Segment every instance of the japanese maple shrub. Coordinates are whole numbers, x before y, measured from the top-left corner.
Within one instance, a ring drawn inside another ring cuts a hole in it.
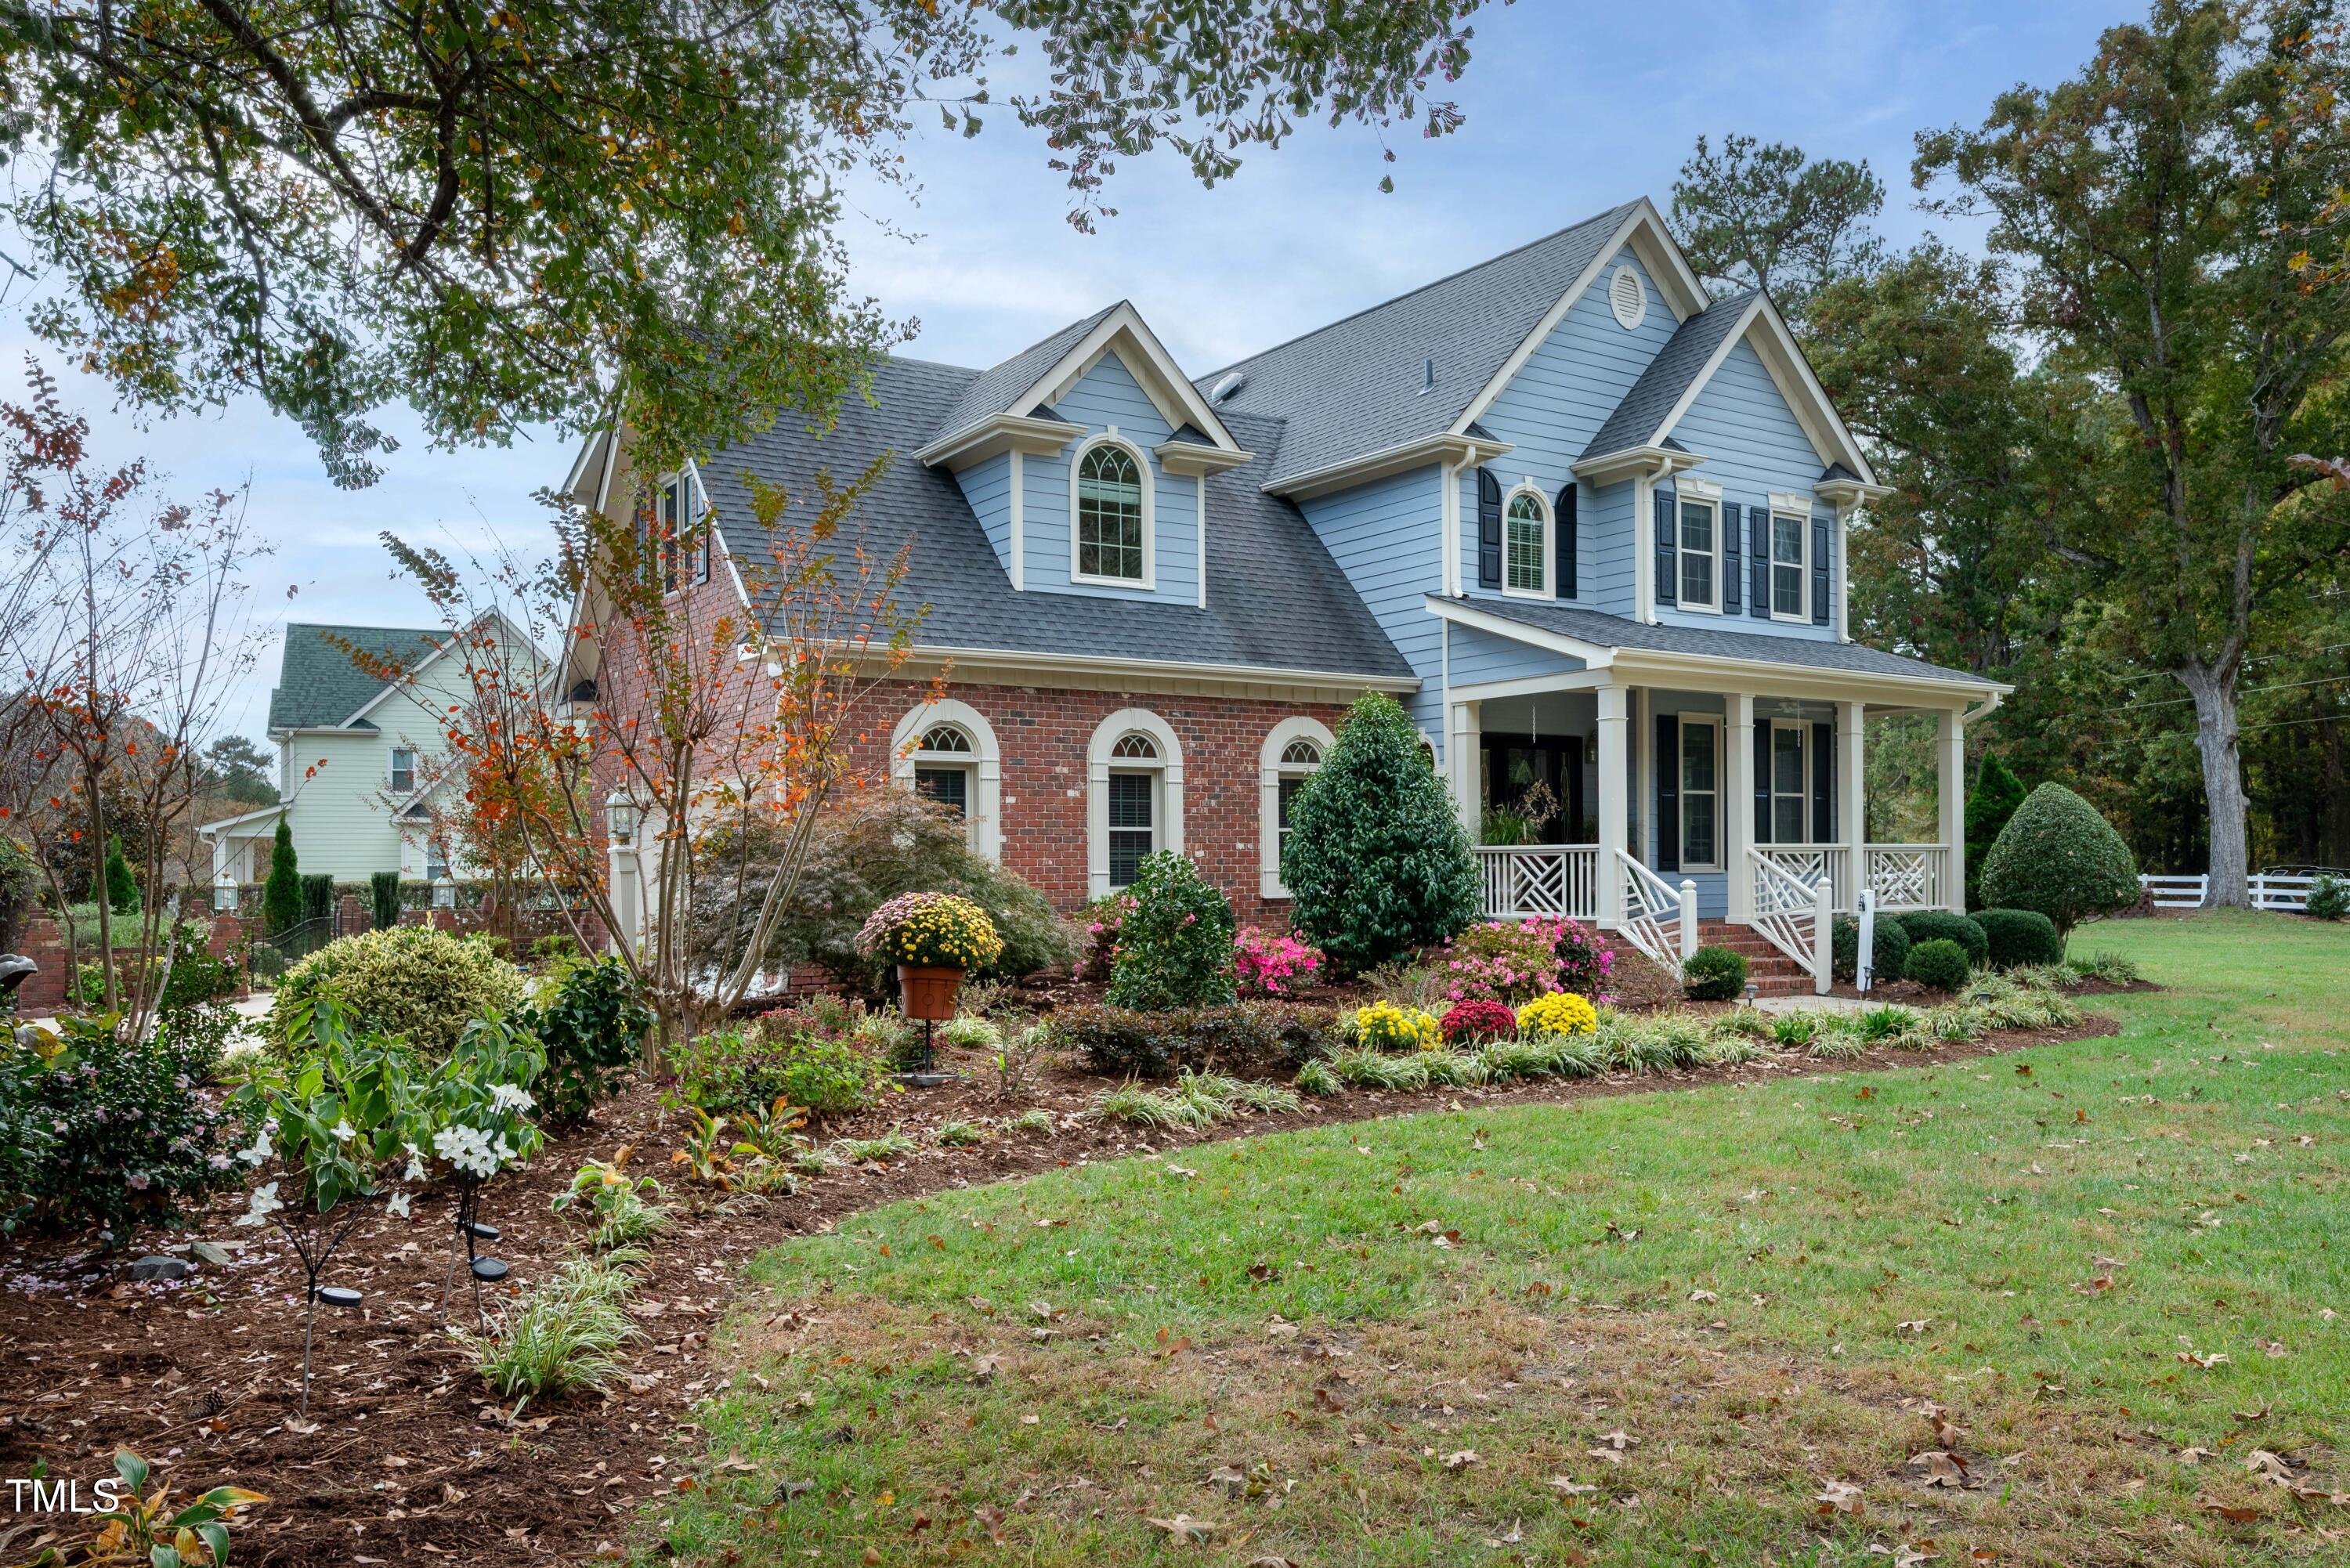
[[[1298,931],[1320,946],[1339,975],[1353,975],[1407,952],[1449,939],[1477,917],[1481,900],[1480,877],[1466,832],[1410,719],[1393,698],[1372,692],[1354,703],[1324,764],[1295,796],[1283,856],[1283,881],[1291,890]]]
[[[1108,981],[1107,1000],[1114,1006],[1136,1009],[1193,1008],[1228,1004],[1234,1000],[1233,964],[1234,916],[1223,894],[1202,877],[1190,858],[1179,851],[1162,850],[1145,857],[1130,892],[1136,904],[1123,924]]]

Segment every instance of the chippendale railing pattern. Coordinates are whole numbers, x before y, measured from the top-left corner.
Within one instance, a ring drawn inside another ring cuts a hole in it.
[[[1696,927],[1693,888],[1675,888],[1628,853],[1618,848],[1614,854],[1623,881],[1623,919],[1620,931],[1635,947],[1677,979],[1681,975],[1681,961],[1694,950]]]
[[[1865,885],[1874,890],[1879,909],[1909,910],[1944,908],[1950,856],[1946,846],[1937,844],[1873,844],[1866,846]]]
[[[1597,846],[1481,846],[1476,850],[1482,878],[1485,915],[1496,919],[1554,918],[1595,919],[1597,911]]]
[[[1831,917],[1819,877],[1807,883],[1789,872],[1777,856],[1752,846],[1746,852],[1750,877],[1753,928],[1813,974],[1816,990],[1825,991],[1827,943],[1823,940],[1825,924]]]

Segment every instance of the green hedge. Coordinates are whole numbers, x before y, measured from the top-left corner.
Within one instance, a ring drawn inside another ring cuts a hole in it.
[[[1987,936],[1989,963],[2000,969],[2059,962],[2064,958],[2064,943],[2053,920],[2034,909],[1991,909],[1979,911],[1974,918]]]
[[[1981,886],[1983,900],[1992,907],[2035,910],[2050,918],[2060,936],[2083,920],[2135,906],[2140,894],[2136,861],[2126,844],[2093,805],[2064,786],[2049,782],[2033,790],[1999,835],[1984,862]]]
[[[1049,1023],[1058,1041],[1082,1054],[1092,1072],[1120,1076],[1163,1077],[1184,1066],[1198,1070],[1222,1068],[1261,1073],[1294,1069],[1326,1053],[1336,1042],[1337,1014],[1326,1008],[1273,1002],[1244,1002],[1229,1006],[1170,1011],[1140,1011],[1104,1005],[1077,1006],[1055,1012]]]
[[[1938,938],[1914,945],[1907,960],[1907,976],[1910,980],[1931,990],[1950,992],[1962,989],[1968,982],[1972,970],[1966,950],[1955,940]]]
[[[1898,919],[1881,916],[1874,921],[1873,982],[1887,983],[1904,978],[1911,940]],[[1856,981],[1858,940],[1858,926],[1853,918],[1838,916],[1832,926],[1832,963],[1835,979],[1846,981]]]
[[[1683,984],[1686,994],[1695,1001],[1728,1001],[1740,995],[1750,973],[1748,961],[1742,955],[1726,947],[1708,946],[1699,948],[1683,963]]]
[[[1970,964],[1979,966],[1988,961],[1988,939],[1977,919],[1947,911],[1930,910],[1905,914],[1898,918],[1914,946],[1934,940],[1950,940],[1957,943],[1964,951]]]

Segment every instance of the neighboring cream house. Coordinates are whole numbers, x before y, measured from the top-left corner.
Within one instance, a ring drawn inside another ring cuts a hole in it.
[[[203,825],[196,831],[213,846],[214,880],[255,881],[263,864],[255,846],[273,841],[280,815],[288,818],[300,871],[359,882],[380,871],[397,870],[405,877],[430,881],[450,868],[428,828],[434,787],[448,753],[443,713],[472,700],[460,639],[444,628],[369,628],[296,623],[287,625],[279,682],[272,694],[267,733],[279,748],[281,803]],[[502,616],[488,624],[506,642],[509,661],[540,664],[537,649]],[[356,654],[409,672],[407,680],[384,680],[364,668]]]

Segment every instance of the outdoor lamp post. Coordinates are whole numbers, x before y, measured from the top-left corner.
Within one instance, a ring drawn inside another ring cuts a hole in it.
[[[639,816],[638,807],[627,795],[615,792],[606,802],[606,812],[608,831],[614,842],[623,846],[631,845]]]
[[[455,901],[455,885],[452,876],[445,871],[432,885],[432,903],[435,909],[453,911]]]
[[[215,877],[213,893],[213,907],[215,913],[234,913],[238,906],[239,885],[237,878],[224,867]]]

